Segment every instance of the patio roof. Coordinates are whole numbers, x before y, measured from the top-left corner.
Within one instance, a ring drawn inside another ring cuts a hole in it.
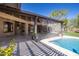
[[[28,11],[21,10],[22,13],[28,14],[39,17],[44,19],[53,21],[63,23],[63,21],[58,20],[50,18],[50,17],[45,16],[38,14]]]
[[[25,15],[30,15],[35,17],[39,17],[44,19],[53,21],[61,23],[63,23],[63,21],[58,20],[47,17],[42,15],[38,14],[28,11],[21,10],[16,8],[14,8],[0,4],[0,8],[3,9],[5,9],[9,11],[9,10],[12,11]]]

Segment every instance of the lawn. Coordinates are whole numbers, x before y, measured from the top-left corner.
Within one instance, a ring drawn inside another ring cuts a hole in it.
[[[65,32],[64,35],[67,35],[79,37],[79,33],[73,32]]]

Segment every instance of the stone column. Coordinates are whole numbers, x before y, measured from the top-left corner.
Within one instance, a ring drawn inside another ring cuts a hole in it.
[[[48,34],[49,32],[48,24],[49,26],[48,21],[47,19],[47,21],[47,30]]]
[[[27,36],[28,33],[28,23],[25,23],[25,30]]]
[[[37,21],[38,17],[36,17],[34,21],[34,33],[37,34]]]
[[[36,17],[34,21],[34,40],[38,41],[36,40],[38,39],[37,32],[37,21],[38,17]]]
[[[63,37],[63,23],[61,23],[61,34]]]

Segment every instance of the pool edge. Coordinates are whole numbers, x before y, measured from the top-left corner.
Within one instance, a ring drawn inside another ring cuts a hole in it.
[[[61,52],[69,56],[79,56],[79,55],[67,49],[61,47],[55,44],[50,43],[49,41],[54,40],[58,38],[62,38],[60,37],[56,36],[58,37],[53,37],[53,39],[51,38],[44,39],[39,42],[41,42],[51,47],[56,49]],[[79,37],[66,36],[62,36],[65,37],[70,37],[79,39]]]

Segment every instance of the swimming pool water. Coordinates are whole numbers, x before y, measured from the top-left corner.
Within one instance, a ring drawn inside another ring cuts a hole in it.
[[[79,54],[79,39],[69,38],[62,38],[64,39],[61,38],[59,39],[58,39],[51,41],[50,42],[57,45],[67,49],[72,51],[73,52],[74,52],[78,54]]]

